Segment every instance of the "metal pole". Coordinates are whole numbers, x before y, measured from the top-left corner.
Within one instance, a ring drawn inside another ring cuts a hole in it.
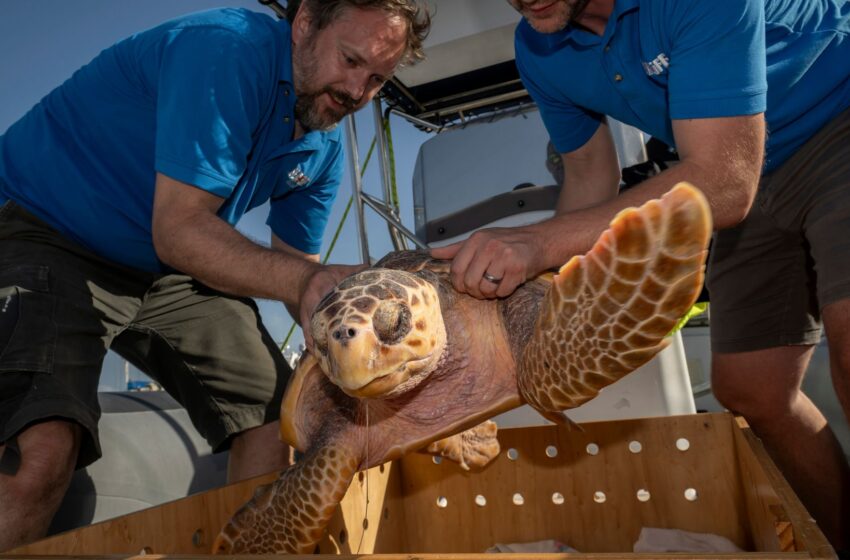
[[[386,207],[390,215],[396,223],[400,221],[392,202],[391,182],[389,158],[389,151],[386,133],[383,122],[381,101],[377,98],[372,100],[375,129],[375,133],[377,140],[381,181],[383,189],[383,195]],[[391,240],[395,250],[403,250],[407,248],[404,239],[390,221],[388,221],[388,227]]]
[[[403,118],[409,122],[413,124],[427,129],[430,131],[438,133],[442,131],[442,127],[434,124],[434,123],[416,117],[403,112],[397,109],[390,109],[391,113],[395,114]]]
[[[387,222],[392,227],[412,241],[419,249],[428,249],[428,246],[424,243],[412,232],[406,228],[395,218],[391,215],[389,210],[386,205],[376,198],[371,196],[367,193],[362,193],[362,199],[365,204],[369,206]]]
[[[351,114],[346,117],[346,135],[349,153],[351,178],[355,207],[359,237],[359,245],[361,253],[361,259],[364,264],[371,265],[371,261],[368,244],[364,212],[360,171],[359,154],[357,146],[357,136],[354,115]]]

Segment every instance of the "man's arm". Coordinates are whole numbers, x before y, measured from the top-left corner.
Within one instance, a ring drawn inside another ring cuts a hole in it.
[[[298,251],[277,239],[271,250],[252,242],[216,215],[223,199],[206,191],[157,173],[152,226],[154,246],[158,256],[163,262],[217,290],[231,294],[272,299],[282,301],[290,310],[299,309],[292,317],[298,317],[303,327],[320,299],[340,280],[359,268],[346,266],[323,266],[317,263],[319,257]]]
[[[616,149],[607,123],[604,119],[589,141],[573,152],[561,154],[564,171],[564,181],[562,185],[556,209],[558,215],[590,207],[615,198],[618,192],[621,175]]]
[[[570,257],[588,251],[616,214],[624,208],[639,206],[651,199],[660,197],[680,181],[689,181],[702,190],[708,199],[713,213],[715,227],[719,229],[733,226],[744,219],[755,196],[762,166],[765,136],[764,114],[748,116],[673,121],[673,129],[681,162],[608,202],[576,211],[561,213],[546,221],[520,228],[481,230],[462,243],[431,251],[436,258],[453,258],[452,279],[456,289],[478,297],[506,296],[521,283],[545,270],[563,265]],[[494,290],[482,277],[485,272],[503,279]]]

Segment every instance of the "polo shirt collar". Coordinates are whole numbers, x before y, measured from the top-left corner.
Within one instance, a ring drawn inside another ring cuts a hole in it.
[[[605,30],[602,37],[580,28],[569,26],[562,31],[556,33],[545,35],[545,39],[550,48],[555,48],[560,46],[569,41],[574,43],[582,47],[591,47],[609,42],[615,31],[620,18],[627,13],[639,8],[640,0],[615,0],[613,11],[606,25]]]
[[[287,20],[283,19],[276,22],[280,30],[280,52],[282,52],[279,69],[279,80],[293,85],[292,56],[291,27]]]

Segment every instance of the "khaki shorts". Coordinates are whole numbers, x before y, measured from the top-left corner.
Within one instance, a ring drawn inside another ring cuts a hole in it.
[[[777,170],[762,179],[754,204],[747,218],[738,226],[717,232],[712,245],[708,281],[711,304],[711,327],[712,349],[719,353],[745,352],[781,346],[817,344],[821,336],[821,310],[829,304],[850,297],[850,109],[834,119]]]
[[[82,468],[101,456],[97,426],[100,413],[97,396],[99,376],[106,351],[110,347],[158,382],[187,409],[194,425],[216,451],[228,447],[231,435],[278,419],[281,396],[292,371],[261,322],[255,303],[250,299],[223,295],[183,275],[157,275],[118,265],[97,256],[64,237],[10,200],[0,208],[0,442],[6,442],[32,423],[58,418],[74,421],[85,429],[77,467]]]

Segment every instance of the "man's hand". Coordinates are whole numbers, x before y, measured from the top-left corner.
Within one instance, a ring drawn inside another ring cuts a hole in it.
[[[364,265],[321,265],[317,263],[311,268],[310,274],[303,279],[300,292],[299,303],[299,321],[304,335],[306,347],[312,352],[313,348],[313,339],[311,331],[311,319],[313,312],[321,300],[341,281],[348,276],[368,267]]]
[[[451,267],[451,279],[456,290],[480,299],[508,296],[521,284],[545,270],[547,266],[545,261],[541,235],[529,227],[483,229],[473,233],[467,240],[429,251],[432,257],[442,259],[453,259]]]

